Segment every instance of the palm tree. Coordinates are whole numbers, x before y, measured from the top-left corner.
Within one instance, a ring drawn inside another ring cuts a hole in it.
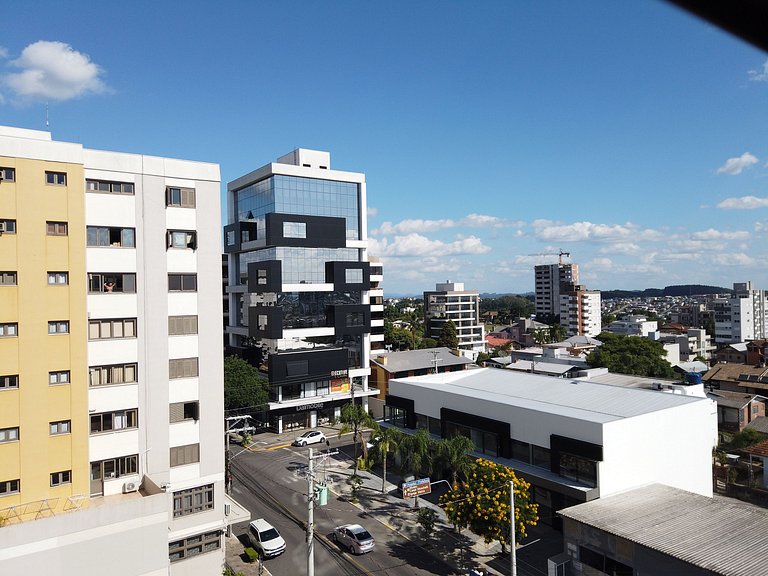
[[[450,438],[446,438],[439,441],[437,447],[437,457],[443,468],[450,470],[452,477],[452,487],[457,484],[459,474],[464,474],[474,459],[469,455],[475,448],[474,442],[468,437],[460,434]]]
[[[396,428],[381,428],[377,426],[377,430],[376,435],[378,439],[378,443],[376,449],[378,454],[382,461],[383,468],[382,487],[382,493],[385,493],[385,488],[387,473],[387,462],[389,452],[397,451],[403,434]]]
[[[406,436],[400,442],[398,451],[401,457],[401,470],[404,472],[410,472],[415,476],[420,474],[423,471],[430,472],[432,468],[432,456],[431,451],[433,443],[427,430],[422,428],[417,430],[414,435]]]
[[[363,458],[367,457],[367,448],[366,443],[363,438],[363,429],[375,427],[375,422],[362,405],[351,402],[342,407],[339,421],[342,425],[338,433],[338,438],[344,434],[352,432],[354,449],[354,468],[353,477],[357,476],[358,468],[358,444],[362,445]]]

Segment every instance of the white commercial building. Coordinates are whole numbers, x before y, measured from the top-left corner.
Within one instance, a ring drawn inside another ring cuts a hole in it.
[[[66,298],[63,309],[52,291],[38,305],[42,319],[55,317],[63,339],[46,340],[36,359],[19,355],[18,368],[23,384],[15,391],[23,401],[41,402],[39,410],[52,415],[61,408],[50,404],[55,397],[71,411],[66,420],[51,423],[51,434],[77,448],[65,461],[52,451],[43,452],[40,472],[24,471],[24,446],[20,446],[21,474],[15,496],[0,498],[0,514],[6,525],[0,528],[0,573],[7,574],[89,575],[107,573],[114,576],[220,574],[224,563],[225,510],[239,509],[225,494],[224,470],[220,183],[218,164],[85,149],[79,144],[54,142],[47,132],[4,129],[0,135],[0,156],[14,167],[14,186],[37,194],[38,170],[46,170],[47,188],[39,188],[51,201],[13,211],[11,183],[4,183],[0,214],[18,219],[18,237],[36,232],[49,247],[40,268],[48,271],[48,291],[55,285],[78,288],[60,293],[58,300]],[[64,345],[84,351],[68,360],[66,370],[54,371],[33,399],[35,383],[23,377]],[[64,470],[52,474],[49,495],[30,492],[51,470]],[[21,438],[37,435],[34,423],[21,415]],[[82,239],[62,252],[52,236]],[[0,480],[15,467],[14,458],[1,461]],[[41,277],[22,280],[45,284],[45,271]],[[30,333],[36,319],[29,317]]]
[[[476,290],[465,290],[463,283],[447,281],[443,283],[437,283],[434,291],[424,292],[424,304],[426,335],[436,340],[440,337],[444,324],[450,320],[455,324],[460,353],[475,361],[479,352],[485,351],[485,327],[480,317],[479,294]]]
[[[717,442],[717,417],[715,403],[704,396],[701,385],[673,393],[629,388],[494,369],[480,369],[390,380],[384,419],[396,426],[412,429],[422,426],[441,438],[463,433],[474,440],[477,453],[513,468],[530,482],[543,521],[553,517],[556,510],[653,482],[658,482],[707,496],[712,496],[711,453]]]
[[[713,306],[715,313],[715,344],[726,344],[764,338],[768,337],[768,291],[753,289],[751,281],[743,283],[734,283],[732,296],[728,298],[721,298],[713,300]]]
[[[608,332],[622,335],[647,337],[653,332],[658,331],[658,322],[654,320],[650,321],[644,316],[638,315],[631,315],[620,320],[616,320],[610,323],[605,329]]]

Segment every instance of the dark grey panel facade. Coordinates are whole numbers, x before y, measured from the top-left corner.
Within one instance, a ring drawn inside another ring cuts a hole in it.
[[[345,218],[273,213],[265,214],[266,221],[266,246],[277,246],[341,248],[346,247],[346,223]],[[301,224],[304,237],[293,237],[285,233],[285,224]]]

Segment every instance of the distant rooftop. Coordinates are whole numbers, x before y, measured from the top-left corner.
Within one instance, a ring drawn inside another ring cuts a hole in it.
[[[694,402],[711,401],[704,398],[664,393],[652,390],[614,386],[570,379],[564,379],[493,368],[483,368],[475,370],[470,370],[398,379],[394,382],[402,382],[415,387],[435,390],[469,398],[483,400],[503,405],[515,406],[599,423],[604,423],[655,412]]]
[[[702,568],[702,573],[730,576],[768,576],[768,539],[765,528],[768,524],[768,510],[735,499],[720,497],[710,498],[660,484],[651,485],[560,510],[560,515]]]
[[[438,347],[440,348],[393,352],[379,351],[371,353],[370,360],[391,373],[405,372],[433,368],[436,360],[438,369],[446,367],[459,366],[471,364],[471,360],[463,356],[458,356],[452,353],[448,347]],[[381,357],[386,358],[384,362]]]

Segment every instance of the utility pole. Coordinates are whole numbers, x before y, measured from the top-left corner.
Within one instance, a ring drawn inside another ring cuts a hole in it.
[[[307,477],[308,481],[308,512],[307,535],[307,576],[314,576],[313,538],[313,521],[314,499],[314,469],[313,448],[309,447],[308,473]]]
[[[511,569],[510,576],[517,576],[516,553],[516,544],[515,525],[516,523],[514,497],[514,485],[513,481],[509,481],[510,489],[510,543],[511,549],[510,553]]]

